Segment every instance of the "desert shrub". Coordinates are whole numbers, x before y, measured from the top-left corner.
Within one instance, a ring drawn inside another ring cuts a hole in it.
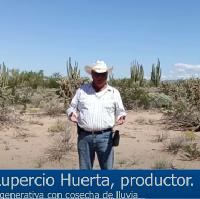
[[[59,81],[58,81],[60,89],[59,94],[60,96],[64,98],[65,106],[66,108],[69,104],[69,103],[72,99],[75,94],[76,90],[83,84],[85,83],[85,80],[82,78],[78,78],[80,79],[63,79]]]
[[[175,90],[174,86],[175,88],[175,83],[164,81],[166,82],[162,81],[164,82],[161,82],[160,87],[159,87],[162,93],[164,93],[166,95],[171,95]]]
[[[55,138],[53,143],[51,147],[46,151],[47,159],[50,161],[61,161],[62,157],[73,149],[74,143],[73,145],[73,140],[71,134],[71,126],[68,125],[65,129],[65,132],[63,132]]]
[[[154,166],[153,164],[152,169],[167,169],[172,168],[172,164],[169,162],[165,160],[157,160],[156,162],[155,160]]]
[[[153,141],[158,142],[163,142],[163,141],[168,139],[169,135],[169,134],[165,132],[161,132],[160,134],[156,135],[156,139]]]
[[[48,128],[48,132],[54,133],[55,132],[64,132],[66,128],[66,122],[64,122],[58,119],[55,124],[54,124],[50,127]]]
[[[16,131],[13,137],[13,138],[20,139],[24,139],[29,137],[33,137],[35,136],[31,133],[27,131],[29,130],[21,128],[18,128],[14,131]]]
[[[196,135],[195,136],[194,132],[188,131],[181,136],[176,137],[170,140],[170,142],[168,142],[166,146],[168,151],[169,151],[175,154],[179,151],[184,152],[180,154],[182,157],[187,159],[188,160],[199,159],[200,157],[200,150],[197,143],[193,141],[195,141]]]
[[[15,126],[21,122],[23,120],[21,120],[19,115],[16,113],[14,108],[12,107],[0,107],[0,128],[3,127],[8,127]]]
[[[118,162],[118,163],[120,167],[124,167],[127,163],[127,159],[120,159]]]
[[[6,87],[7,88],[1,88],[0,86],[0,107],[3,108],[11,104],[13,100],[14,99],[12,95],[11,90]]]
[[[23,88],[19,88],[15,90],[15,94],[14,96],[15,102],[16,104],[20,104],[24,106],[24,110],[26,110],[27,106],[28,103],[29,105],[31,101],[31,97],[33,94],[33,89],[30,87],[21,87]]]
[[[47,103],[43,104],[43,108],[45,113],[51,116],[54,116],[59,115],[65,113],[65,111],[62,101],[61,103],[59,99],[53,99],[51,100]]]
[[[163,93],[152,93],[150,94],[151,102],[151,107],[154,108],[163,108],[170,109],[172,106],[173,101],[171,97],[167,95],[166,95]]]
[[[171,139],[170,140],[167,144],[166,142],[166,146],[167,150],[175,154],[182,148],[183,148],[184,145],[185,147],[185,138],[183,136],[179,136]]]
[[[150,106],[150,98],[148,93],[143,89],[139,87],[133,87],[135,88],[130,88],[122,89],[124,88],[119,88],[119,90],[121,94],[124,105],[126,108],[127,109],[131,110],[132,109],[141,108],[148,109]]]
[[[112,86],[116,87],[119,91],[121,95],[124,105],[126,108],[127,109],[132,110],[130,109],[142,108],[146,109],[150,107],[150,103],[151,99],[148,92],[145,88],[141,87],[137,84],[131,79],[123,78],[125,79],[112,80],[111,83]]]
[[[131,157],[127,159],[128,158],[125,158],[119,159],[117,163],[119,165],[117,167],[125,169],[123,168],[134,168],[136,164],[137,165],[139,162],[139,160],[134,156]]]
[[[14,97],[12,95],[11,89],[10,89],[7,87],[0,87],[0,126],[3,125],[11,125],[18,121],[19,119],[15,113],[13,108],[11,106],[12,102],[13,104]]]
[[[9,84],[7,84],[11,87],[32,87],[30,88],[35,89],[39,87],[44,87],[44,77],[43,70],[41,70],[38,72],[28,71],[24,71],[20,72],[19,70],[13,69],[10,71],[9,80]]]
[[[37,88],[39,89],[35,89],[32,96],[31,95],[30,101],[31,105],[36,108],[43,108],[43,106],[46,106],[46,102],[47,103],[53,99],[56,98],[58,98],[56,94],[56,90],[54,89],[49,89],[41,88]]]
[[[190,160],[199,159],[200,157],[200,151],[198,146],[197,143],[192,143],[185,145],[183,148],[184,153],[183,156],[188,159]]]
[[[66,108],[69,104],[72,98],[75,94],[76,90],[83,84],[89,82],[89,80],[88,78],[84,78],[80,76],[80,71],[78,67],[78,62],[76,62],[76,60],[74,65],[72,65],[70,56],[69,59],[67,62],[67,75],[65,78],[61,78],[58,82],[59,86],[59,90],[58,94],[62,97],[64,98],[64,104]]]
[[[192,131],[186,131],[185,133],[184,131],[184,136],[187,142],[188,141],[194,141],[196,139],[197,135]]]
[[[56,89],[48,89],[41,88],[34,90],[33,94],[30,99],[30,101],[29,108],[33,108],[31,110],[39,110],[47,114],[52,116],[62,114],[60,113],[64,113],[64,102],[63,98],[60,98],[56,93]],[[28,110],[30,111],[30,109]]]
[[[172,105],[172,109],[167,113],[167,118],[172,128],[177,128],[185,130],[190,130],[199,127],[200,119],[200,79],[187,79],[189,80],[184,80],[178,81],[171,83],[163,83],[161,86],[161,90],[172,97],[173,101]]]
[[[62,77],[59,73],[55,73],[49,77],[46,77],[45,83],[45,87],[48,88],[59,88],[59,85],[58,81],[62,79]]]
[[[44,99],[45,99],[43,95],[37,92],[33,92],[35,93],[31,96],[30,102],[33,107],[38,108],[39,108],[41,103],[43,100]]]
[[[0,125],[3,125],[10,121],[9,109],[6,107],[0,107]]]

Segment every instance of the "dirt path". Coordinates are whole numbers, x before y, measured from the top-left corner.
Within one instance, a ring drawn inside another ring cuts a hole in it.
[[[60,150],[60,133],[52,133],[47,130],[59,120],[67,124],[67,119],[64,115],[59,117],[53,118],[46,116],[36,117],[30,116],[26,116],[26,121],[21,125],[19,129],[14,128],[6,129],[0,131],[1,136],[0,139],[0,169],[9,168],[25,169],[28,168],[55,168],[78,169],[78,159],[76,147],[76,129],[74,125],[71,130],[74,136],[70,139],[73,143],[71,150],[67,153],[64,153],[62,157],[58,158]],[[129,111],[126,122],[123,126],[118,126],[115,128],[120,130],[121,136],[120,145],[115,148],[115,169],[150,169],[154,167],[158,164],[168,164],[170,168],[192,168],[199,168],[200,166],[199,161],[183,161],[178,152],[177,154],[173,154],[167,151],[166,148],[167,141],[184,133],[182,132],[167,130],[162,122],[162,113],[151,111],[143,111],[137,112]],[[96,160],[95,164],[95,168],[99,168]],[[199,140],[199,136],[197,134],[197,140]]]

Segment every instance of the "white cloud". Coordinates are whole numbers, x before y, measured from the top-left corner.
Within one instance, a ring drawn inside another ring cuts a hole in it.
[[[168,78],[166,75],[162,75],[161,78],[163,80],[167,80]]]
[[[169,73],[165,75],[167,79],[185,79],[193,77],[200,77],[200,64],[196,65],[181,63],[176,63],[176,65],[175,63],[173,67],[169,72]]]
[[[176,70],[179,72],[186,72],[184,68],[177,68]]]
[[[170,74],[174,74],[174,71],[172,70],[169,71]]]
[[[185,64],[183,63],[178,63],[174,64],[174,65],[177,70],[182,70],[190,72],[200,72],[200,65]]]

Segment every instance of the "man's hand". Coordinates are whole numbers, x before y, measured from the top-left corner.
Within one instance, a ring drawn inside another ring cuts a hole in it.
[[[117,123],[118,125],[122,125],[125,121],[125,116],[121,116],[118,120]]]
[[[71,113],[70,117],[69,118],[72,122],[77,123],[78,122],[77,117],[74,113]]]

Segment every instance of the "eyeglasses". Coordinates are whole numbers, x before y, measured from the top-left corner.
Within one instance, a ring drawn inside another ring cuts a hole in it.
[[[93,71],[92,70],[92,75],[94,75],[96,77],[106,77],[107,76],[107,72],[103,73],[97,73]]]

